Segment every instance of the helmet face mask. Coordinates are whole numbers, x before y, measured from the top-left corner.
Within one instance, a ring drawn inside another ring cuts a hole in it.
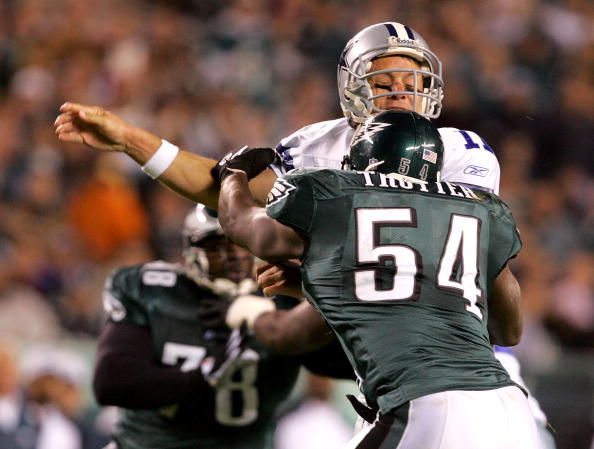
[[[404,25],[393,22],[387,22],[373,25],[362,30],[349,41],[342,53],[338,67],[337,78],[340,101],[345,117],[359,124],[372,115],[383,111],[375,105],[374,100],[383,97],[407,95],[412,97],[412,105],[421,104],[415,112],[427,118],[437,118],[441,111],[443,95],[443,86],[441,62],[429,48],[423,38],[417,33]],[[383,73],[397,73],[400,72],[409,72],[415,81],[412,91],[391,91],[373,95],[369,79]],[[401,56],[410,58],[418,64],[417,69],[399,68],[371,71],[373,60],[387,56]]]
[[[427,119],[418,114],[411,111],[392,110],[383,112],[372,117],[359,126],[353,137],[348,158],[343,165],[343,169],[362,171],[373,171],[400,178],[412,182],[423,183],[439,181],[443,155],[443,144],[437,128]]]
[[[212,282],[218,279],[226,279],[237,285],[245,279],[251,278],[254,260],[253,256],[249,252],[227,240],[214,212],[208,209],[204,205],[198,204],[195,210],[188,214],[184,225],[183,236],[183,255],[185,271],[198,284],[205,285],[212,288]]]

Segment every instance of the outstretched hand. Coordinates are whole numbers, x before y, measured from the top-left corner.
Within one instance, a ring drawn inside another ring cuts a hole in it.
[[[116,115],[97,106],[90,106],[68,102],[60,106],[60,114],[54,122],[55,131],[59,139],[65,142],[82,143],[92,148],[103,151],[124,151],[126,147],[126,133],[132,126]]]
[[[276,151],[271,148],[253,148],[246,146],[237,151],[229,153],[222,157],[213,168],[211,173],[214,179],[222,183],[224,179],[234,173],[241,172],[245,173],[249,181],[268,168],[278,157]]]

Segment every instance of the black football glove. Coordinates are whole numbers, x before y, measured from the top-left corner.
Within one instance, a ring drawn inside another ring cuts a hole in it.
[[[220,183],[228,176],[237,172],[244,172],[247,176],[248,180],[251,180],[267,168],[278,158],[277,154],[275,150],[271,148],[253,148],[246,146],[237,151],[228,153],[222,158],[218,162],[211,170],[211,174],[214,179]]]
[[[246,349],[248,330],[247,324],[243,323],[239,328],[233,330],[228,339],[226,345],[214,354],[205,358],[201,365],[201,369],[204,377],[212,387],[216,387],[225,376],[228,371],[240,357]]]

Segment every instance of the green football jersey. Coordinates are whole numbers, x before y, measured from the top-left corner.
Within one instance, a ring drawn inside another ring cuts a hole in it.
[[[274,415],[276,408],[289,394],[297,379],[300,363],[293,358],[275,356],[252,339],[240,362],[235,364],[235,370],[215,388],[206,390],[198,397],[189,397],[183,402],[159,409],[134,410],[122,408],[114,437],[120,449],[203,449],[236,449],[271,448],[275,424]],[[151,335],[154,358],[160,364],[177,366],[183,371],[198,369],[203,358],[213,352],[215,347],[226,344],[230,331],[205,328],[198,318],[203,299],[217,297],[214,292],[197,284],[186,275],[180,266],[161,262],[153,262],[145,264],[125,267],[115,271],[107,282],[104,298],[104,304],[110,320],[117,322],[129,322],[147,328]]]
[[[311,303],[319,310],[336,333],[360,379],[366,400],[386,412],[414,398],[445,390],[481,390],[513,385],[507,373],[494,356],[487,329],[487,300],[492,283],[509,259],[519,252],[521,244],[514,220],[507,206],[493,195],[448,183],[438,183],[423,185],[397,180],[378,173],[311,169],[294,171],[277,182],[268,196],[267,214],[304,236],[307,245],[302,267],[304,290]]]

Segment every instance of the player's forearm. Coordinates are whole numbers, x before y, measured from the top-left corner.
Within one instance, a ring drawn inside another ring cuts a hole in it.
[[[210,173],[211,168],[215,165],[216,161],[185,151],[180,151],[170,166],[163,173],[158,180],[177,193],[195,202],[203,204],[212,209],[218,209],[218,200],[219,190]]]
[[[303,354],[320,348],[334,340],[335,336],[321,316],[309,303],[304,302],[290,310],[277,310],[260,314],[254,322],[253,327],[254,334],[259,341],[276,352],[287,354]]]
[[[279,255],[269,251],[275,247],[274,242],[277,238],[274,234],[272,219],[268,218],[262,208],[257,205],[249,189],[247,178],[242,172],[228,177],[222,184],[219,199],[219,221],[229,239],[246,249],[256,256],[264,260],[277,257]]]
[[[216,210],[218,206],[219,184],[215,183],[210,172],[217,162],[213,159],[208,158],[189,152],[180,149],[165,170],[159,175],[158,180],[174,191],[187,198]],[[146,165],[157,152],[162,143],[161,139],[155,135],[141,128],[126,124],[124,128],[124,152],[142,166]],[[267,195],[274,183],[276,176],[272,170],[268,169],[264,171],[249,183],[253,198],[257,206],[264,206]]]
[[[161,182],[177,193],[197,203],[201,203],[214,210],[218,210],[219,186],[213,179],[210,171],[217,161],[189,152],[180,150],[177,156],[169,167],[159,178]],[[256,206],[261,206],[265,204],[267,195],[274,183],[276,176],[270,168],[249,182],[249,187]]]
[[[146,130],[127,123],[123,128],[122,135],[123,152],[124,152],[141,166],[147,162],[161,145],[162,139]]]
[[[254,324],[254,333],[257,339],[263,344],[275,352],[283,354],[295,355],[302,354],[318,349],[329,342],[333,336],[330,330],[326,328],[322,334],[311,334],[303,329],[299,324],[287,317],[289,312],[279,310],[272,312],[268,312],[260,315],[256,320]]]
[[[512,346],[518,344],[521,338],[523,327],[523,320],[521,312],[521,294],[520,285],[507,266],[500,274],[495,281],[488,301],[489,307],[489,314],[488,329],[491,336],[492,342],[501,346]]]
[[[227,236],[235,243],[249,250],[258,257],[258,253],[253,251],[255,244],[255,238],[253,226],[253,217],[258,209],[252,196],[249,190],[247,178],[244,174],[236,174],[228,177],[222,184],[219,197],[218,208],[218,219]]]
[[[98,403],[102,405],[112,405],[134,409],[164,407],[192,397],[198,398],[201,393],[211,390],[199,370],[183,372],[176,367],[166,367],[154,362],[150,332],[144,328],[127,322],[115,323],[110,322],[106,326],[100,338],[93,378],[93,390]]]
[[[250,191],[245,173],[237,173],[226,178],[222,184],[219,199],[219,220],[227,236],[235,243],[245,248],[253,254],[263,260],[274,262],[284,261],[301,257],[304,249],[304,242],[292,229],[267,216],[265,210],[257,205]]]
[[[121,355],[113,354],[103,358],[96,368],[93,383],[93,389],[97,402],[102,405],[110,405],[133,409],[157,408],[174,404],[192,397],[198,398],[202,392],[206,393],[210,387],[203,378],[202,373],[198,370],[183,373],[177,368],[163,367],[148,363],[144,363],[136,357],[128,358]]]
[[[157,179],[175,192],[193,201],[202,203],[211,208],[217,209],[218,195],[218,187],[213,181],[210,172],[216,161],[181,149],[170,164],[160,175]],[[125,153],[143,167],[154,155],[162,142],[161,138],[143,129],[129,125],[125,135]]]

